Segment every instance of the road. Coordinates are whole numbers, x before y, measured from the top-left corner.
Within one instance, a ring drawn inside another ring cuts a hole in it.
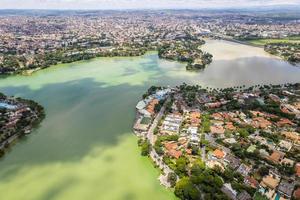
[[[151,159],[156,163],[156,164],[163,172],[159,178],[161,184],[167,187],[170,187],[170,185],[168,181],[167,180],[168,173],[175,172],[171,169],[163,162],[162,157],[161,155],[160,157],[152,147],[150,154]],[[163,117],[167,103],[171,100],[168,98],[162,107],[159,113],[157,114],[150,127],[147,134],[147,138],[151,145],[154,146],[156,140],[156,136],[154,135],[154,131],[162,117]]]

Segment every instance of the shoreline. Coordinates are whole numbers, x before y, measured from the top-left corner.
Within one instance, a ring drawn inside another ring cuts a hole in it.
[[[1,109],[1,119],[7,121],[4,125],[0,127],[1,133],[1,137],[0,148],[0,157],[5,155],[6,151],[21,138],[33,132],[38,127],[45,117],[45,111],[43,107],[34,101],[21,98],[15,98],[4,96],[1,97],[1,102],[5,102]],[[4,108],[5,105],[10,105],[14,108]]]
[[[252,157],[246,158],[237,153],[231,143],[223,143],[227,140],[243,140],[249,138],[247,152],[253,145],[256,149],[255,138],[260,133],[264,138],[268,134],[263,130],[269,130],[277,134],[284,134],[288,125],[290,131],[297,130],[297,120],[300,119],[300,110],[286,111],[282,108],[300,104],[300,99],[292,99],[287,101],[286,98],[294,97],[299,98],[299,89],[300,83],[295,84],[263,85],[240,89],[231,87],[226,89],[210,90],[201,89],[200,85],[189,86],[184,84],[177,87],[167,88],[171,91],[166,95],[164,103],[160,110],[153,116],[146,131],[142,132],[134,129],[134,133],[139,138],[143,138],[149,145],[148,155],[142,154],[140,155],[150,157],[152,163],[162,171],[158,178],[161,184],[166,188],[175,188],[174,194],[181,199],[185,199],[180,192],[185,187],[194,187],[198,194],[202,195],[203,190],[193,178],[200,175],[193,171],[195,165],[200,167],[203,173],[207,170],[216,170],[216,173],[209,175],[223,181],[218,182],[217,193],[228,195],[222,190],[236,180],[226,180],[225,169],[231,170],[231,168],[236,169],[243,179],[237,183],[246,187],[245,191],[249,196],[253,197],[255,191],[249,189],[243,181],[253,169],[252,166]],[[180,95],[193,90],[197,90],[202,99],[196,98],[191,105],[188,103],[190,100]],[[261,95],[274,101],[281,111],[269,109],[267,104],[273,104],[265,99],[263,104],[253,104],[252,100],[261,101]],[[273,152],[289,152],[293,145],[296,149],[300,146],[296,143],[292,145],[288,150],[275,143],[268,143]],[[232,95],[233,99],[229,97],[222,100],[213,100],[214,98],[207,100],[207,94],[214,96],[226,94]],[[241,167],[247,167],[247,173],[243,171],[239,164],[236,165],[226,160],[225,156],[232,156],[235,162],[243,163]],[[267,163],[273,168],[277,168],[276,162],[262,156],[261,163]],[[177,162],[182,162],[182,158],[186,162],[183,172]],[[283,181],[286,179],[286,172],[280,172],[279,175]],[[171,110],[166,107],[172,98],[172,105]],[[140,117],[144,114],[139,114],[140,110],[137,105],[137,116]],[[278,142],[285,141],[291,141],[287,138],[281,138]],[[236,190],[235,195],[245,193],[242,191]],[[190,185],[182,185],[184,181],[189,181]],[[245,119],[244,122],[237,120],[236,115],[241,119]],[[221,167],[221,172],[215,169],[216,166]],[[186,146],[184,140],[189,143],[192,147]],[[170,179],[172,172],[176,180]],[[288,155],[293,161],[295,156]],[[235,101],[241,103],[235,106]],[[156,88],[155,93],[161,90]],[[281,93],[285,97],[279,97]],[[172,137],[169,139],[162,139],[167,137]],[[175,145],[175,149],[169,149]],[[236,135],[235,131],[240,131]],[[198,150],[194,152],[194,147]],[[247,111],[251,114],[246,115]],[[135,124],[139,123],[136,119]],[[231,134],[229,137],[225,134]],[[178,136],[176,139],[172,136]],[[279,120],[271,120],[275,118]],[[178,123],[178,127],[174,126]],[[157,140],[160,144],[156,144]]]
[[[91,61],[95,59],[106,58],[130,58],[141,57],[150,53],[156,52],[157,56],[158,54],[159,59],[163,59],[176,62],[183,63],[187,63],[188,66],[188,62],[186,62],[174,59],[168,58],[159,57],[158,52],[158,50],[147,50],[144,54],[140,55],[128,56],[98,56],[88,59],[79,60],[72,62],[66,63],[58,62],[57,64],[51,65],[47,67],[39,67],[34,69],[30,69],[11,73],[0,74],[0,77],[6,77],[15,75],[30,76],[37,72],[42,70],[60,65],[75,63],[78,63],[86,61]],[[261,48],[264,49],[264,46],[258,45],[253,44],[248,42],[235,39],[231,38],[215,38],[208,37],[204,38],[204,40],[208,38],[208,39],[215,40],[221,40],[234,43],[248,46],[257,48]],[[264,50],[267,54],[286,62],[294,66],[299,66],[300,63],[292,63],[277,55],[270,54],[270,53]],[[204,70],[202,69],[191,69],[186,71],[195,71]],[[210,64],[209,62],[204,68],[208,67]]]

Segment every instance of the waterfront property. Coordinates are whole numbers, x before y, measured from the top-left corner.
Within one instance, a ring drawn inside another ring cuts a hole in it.
[[[299,78],[300,70],[255,48],[220,40],[213,41],[209,40],[203,47],[213,49],[214,60],[205,70],[198,73],[187,72],[184,68],[185,64],[158,59],[156,52],[150,52],[142,57],[118,58],[100,58],[82,62],[60,65],[36,72],[31,76],[17,76],[3,77],[0,82],[1,91],[8,95],[15,95],[38,102],[45,107],[47,115],[40,127],[34,130],[30,136],[23,139],[14,146],[0,162],[0,187],[1,197],[6,199],[17,200],[24,198],[24,194],[30,199],[40,199],[45,196],[54,196],[59,199],[80,199],[92,196],[96,196],[102,199],[122,199],[130,197],[140,199],[175,199],[173,193],[159,185],[158,172],[147,158],[140,157],[140,152],[136,145],[137,139],[132,133],[132,127],[135,116],[135,107],[138,101],[151,85],[179,85],[183,82],[192,84],[196,83],[215,88],[274,83],[296,82]],[[192,152],[183,138],[179,140],[187,152]],[[184,110],[187,105],[180,103],[180,108]],[[28,183],[19,187],[19,182]],[[57,190],[58,183],[63,190]],[[18,192],[8,193],[16,188]],[[268,76],[271,72],[275,76]],[[230,80],[227,73],[230,72]]]
[[[148,153],[143,153],[145,149],[142,145],[142,155],[155,154],[155,157],[150,156],[154,161],[159,160],[164,164],[158,165],[165,174],[164,166],[168,167],[168,174],[176,174],[176,185],[173,179],[162,182],[166,187],[175,186],[175,195],[182,199],[198,199],[202,194],[202,198],[225,199],[237,200],[242,199],[252,199],[257,192],[269,200],[279,199],[291,199],[297,181],[297,167],[296,162],[300,162],[299,152],[300,146],[292,140],[283,137],[280,133],[287,130],[294,131],[294,135],[299,135],[299,109],[291,106],[300,103],[300,83],[287,85],[276,85],[253,87],[241,90],[230,88],[209,91],[198,85],[194,86],[184,84],[172,89],[167,103],[164,104],[148,131],[140,133],[147,147]],[[225,102],[214,106],[207,106],[208,103],[203,103],[196,98],[198,96],[210,96],[211,100],[208,105],[214,105],[218,102]],[[210,176],[212,180],[206,181],[205,176]],[[206,188],[207,187],[215,187],[214,191]],[[287,113],[286,104],[290,108]],[[181,183],[188,181],[188,185]],[[183,194],[182,190],[189,190]],[[264,100],[262,104],[260,99]]]
[[[6,149],[14,142],[20,137],[30,133],[33,128],[34,128],[41,122],[45,115],[43,107],[36,103],[32,101],[19,98],[8,97],[1,93],[0,94],[0,156],[4,155]]]

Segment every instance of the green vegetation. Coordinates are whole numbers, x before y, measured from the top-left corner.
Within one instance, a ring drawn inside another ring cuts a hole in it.
[[[175,192],[174,192],[176,196],[183,200],[194,200],[199,199],[200,195],[197,189],[193,184],[188,177],[183,177],[185,178],[180,179],[177,183],[175,187]]]
[[[156,140],[154,146],[153,147],[157,154],[159,155],[163,155],[164,153],[162,146],[163,146],[161,140]]]
[[[250,43],[251,44],[263,46],[269,43],[288,43],[286,42],[292,43],[296,43],[300,42],[300,36],[290,36],[292,37],[282,38],[274,39],[272,38],[268,39],[264,39],[260,38],[244,40]]]
[[[4,94],[0,93],[0,102],[6,102],[10,105],[14,105],[15,109],[10,110],[5,108],[0,108],[0,146],[3,146],[4,148],[1,147],[0,152],[0,158],[5,152],[6,148],[8,148],[13,141],[19,137],[22,137],[30,133],[32,129],[37,127],[45,117],[45,112],[43,107],[37,103],[31,100],[21,98],[17,98],[7,97]]]
[[[147,117],[143,117],[142,121],[141,119],[141,124],[149,124],[151,122],[151,118]]]
[[[148,156],[151,150],[151,145],[148,140],[139,139],[138,142],[138,144],[141,148],[141,155],[144,156]]]
[[[284,42],[278,43],[270,43],[266,44],[264,48],[268,53],[279,56],[280,57],[287,61],[292,63],[296,63],[300,62],[300,41],[296,43],[289,43]]]
[[[268,200],[268,199],[264,194],[263,196],[260,192],[256,192],[253,198],[255,200]]]
[[[161,109],[162,108],[165,101],[166,100],[160,100],[158,104],[155,105],[154,110],[157,114]]]
[[[210,118],[209,114],[205,114],[201,116],[201,124],[202,124],[201,128],[202,134],[203,132],[208,133],[210,132],[210,128],[211,124],[210,122]]]
[[[177,177],[177,176],[174,172],[170,172],[167,177],[169,184],[170,182],[171,187],[174,187],[176,185]]]
[[[143,99],[144,99],[149,96],[156,93],[157,90],[161,90],[163,88],[159,86],[151,86],[147,91],[144,95],[143,93]]]
[[[196,70],[203,69],[209,64],[212,62],[212,55],[206,52],[203,52],[200,48],[205,42],[204,40],[200,40],[195,38],[189,38],[189,39],[182,41],[177,41],[174,43],[167,42],[161,46],[158,50],[158,54],[160,58],[161,58],[178,61],[182,62],[186,62],[188,63],[186,67],[187,70]]]
[[[187,171],[188,159],[186,157],[182,156],[176,160],[175,169],[175,173],[180,177],[186,176],[187,175]]]
[[[260,134],[260,136],[264,137],[273,142],[276,144],[278,144],[282,138],[280,135],[272,133],[264,132],[266,131],[261,131]]]

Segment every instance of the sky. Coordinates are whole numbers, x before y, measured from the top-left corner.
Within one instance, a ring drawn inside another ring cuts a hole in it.
[[[0,0],[0,9],[166,9],[193,8],[193,9],[210,8],[233,8],[242,7],[265,6],[292,5],[300,5],[300,0]]]

